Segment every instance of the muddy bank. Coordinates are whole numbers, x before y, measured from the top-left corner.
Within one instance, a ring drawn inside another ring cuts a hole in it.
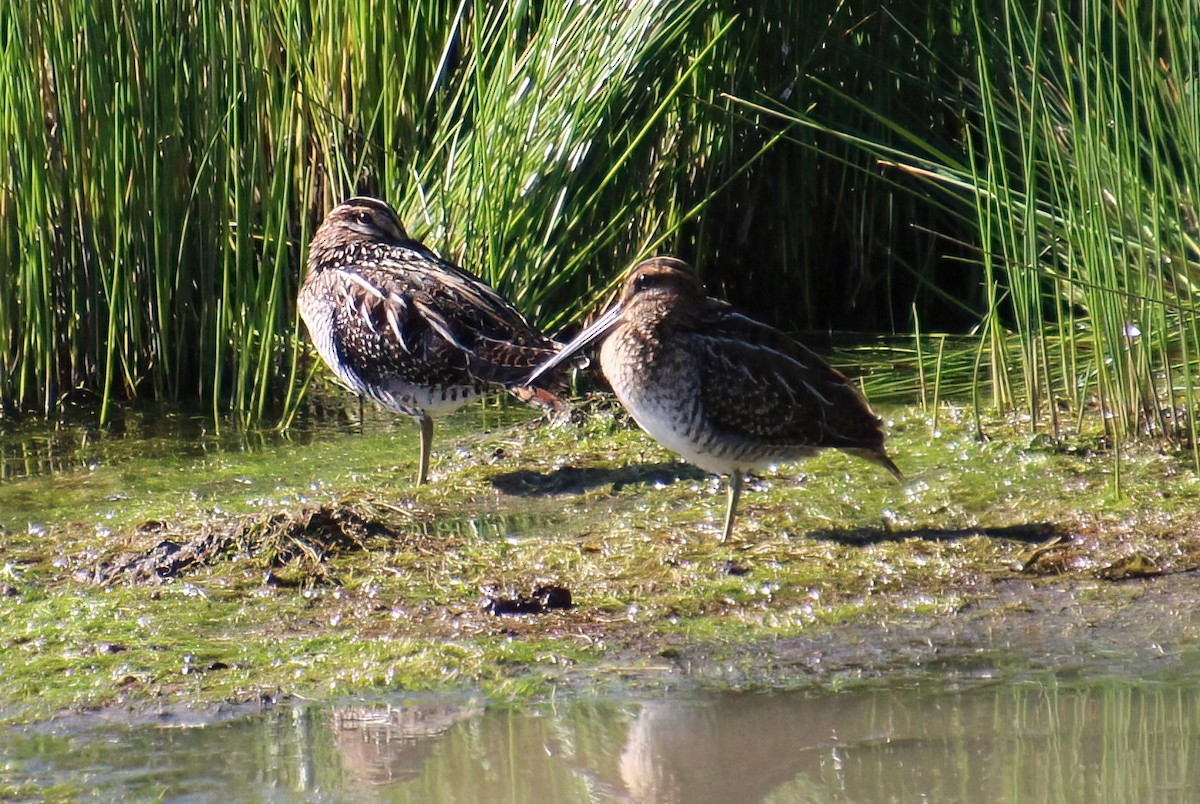
[[[975,441],[962,412],[942,411],[939,427],[912,408],[890,411],[891,442],[910,480],[902,487],[887,483],[867,465],[834,453],[764,473],[746,484],[736,542],[717,540],[725,498],[717,481],[675,461],[614,411],[600,408],[582,422],[550,429],[533,420],[445,437],[430,486],[408,487],[411,428],[402,426],[252,452],[206,456],[158,488],[162,467],[148,464],[142,489],[130,464],[59,479],[53,494],[79,493],[69,517],[4,527],[0,692],[14,718],[101,707],[134,708],[337,697],[369,690],[476,690],[496,700],[617,686],[794,687],[913,675],[961,678],[1050,670],[1079,674],[1183,672],[1195,639],[1193,589],[1200,560],[1200,490],[1183,457],[1155,447],[1122,454],[1122,489],[1115,494],[1111,454],[1020,435],[1018,425],[992,424],[992,441]],[[29,499],[41,491],[34,482],[0,490],[9,499]],[[115,502],[110,488],[120,479],[127,493]]]
[[[1040,583],[1014,578],[988,580],[963,592],[971,601],[950,613],[888,618],[881,622],[854,623],[808,635],[773,640],[747,652],[730,651],[724,662],[682,645],[669,650],[674,664],[691,676],[737,684],[775,685],[783,678],[801,686],[806,678],[821,683],[906,678],[932,678],[964,681],[1005,678],[1049,671],[1064,679],[1116,677],[1155,678],[1200,675],[1200,603],[1197,599],[1198,573],[1188,572],[1119,585],[1070,579]]]

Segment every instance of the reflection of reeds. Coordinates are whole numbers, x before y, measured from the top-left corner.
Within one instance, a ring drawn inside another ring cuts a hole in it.
[[[425,704],[393,709],[363,707],[334,711],[332,723],[336,755],[330,756],[328,730],[310,729],[299,763],[310,768],[304,789],[346,794],[359,782],[387,786],[386,798],[396,801],[612,801],[702,804],[735,801],[878,801],[901,800],[1041,801],[1122,801],[1181,800],[1200,771],[1200,758],[1192,750],[1200,720],[1200,700],[1187,685],[1143,686],[1120,679],[1064,685],[1049,676],[1041,680],[979,686],[953,692],[922,685],[832,693],[763,694],[733,693],[695,699],[671,697],[641,704],[571,701],[554,705],[478,707]]]
[[[808,693],[731,693],[694,698],[671,695],[640,704],[578,699],[539,704],[481,706],[435,698],[349,705],[337,708],[281,703],[260,716],[211,721],[221,713],[181,708],[182,713],[133,716],[121,711],[58,724],[59,733],[16,731],[5,746],[11,777],[20,780],[30,764],[54,784],[85,784],[97,797],[233,799],[378,800],[397,802],[527,802],[594,801],[708,804],[748,801],[781,802],[969,801],[976,802],[1107,802],[1190,801],[1200,770],[1200,698],[1192,681],[1118,679],[1064,684],[1050,676],[978,683],[951,691],[936,680]],[[202,728],[168,728],[172,725],[208,723]]]

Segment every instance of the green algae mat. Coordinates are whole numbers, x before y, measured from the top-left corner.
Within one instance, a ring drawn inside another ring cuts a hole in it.
[[[414,489],[416,428],[377,412],[282,437],[215,434],[201,424],[146,414],[101,437],[80,427],[0,436],[0,717],[13,721],[99,707],[327,698],[378,690],[480,690],[491,699],[524,699],[570,690],[695,685],[722,688],[799,688],[979,664],[993,672],[1068,665],[1097,646],[1167,664],[1182,662],[1194,644],[1192,574],[1200,564],[1200,485],[1185,458],[1157,444],[1132,447],[1120,455],[1120,495],[1113,477],[1116,456],[1092,443],[1030,436],[1023,422],[987,421],[988,439],[976,439],[969,410],[943,406],[936,419],[917,408],[885,407],[890,450],[908,478],[899,486],[870,464],[834,452],[761,473],[746,484],[734,540],[718,542],[726,496],[718,480],[674,459],[606,400],[588,399],[573,421],[550,425],[528,412],[475,407],[454,416],[437,434],[431,484]]]

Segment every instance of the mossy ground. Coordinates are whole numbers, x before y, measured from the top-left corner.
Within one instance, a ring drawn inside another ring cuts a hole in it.
[[[947,623],[974,622],[980,634],[1013,612],[1039,608],[1013,589],[1070,589],[1073,600],[1113,610],[1129,602],[1131,586],[1200,567],[1200,484],[1182,455],[1144,443],[1123,453],[1121,494],[1115,493],[1113,454],[1030,435],[1024,423],[990,421],[990,440],[976,440],[966,409],[946,405],[934,430],[931,415],[914,408],[887,408],[890,450],[909,478],[900,486],[872,465],[834,452],[766,472],[747,484],[733,541],[718,541],[726,494],[718,480],[676,461],[605,400],[589,399],[574,422],[550,427],[529,413],[465,412],[435,439],[434,482],[414,489],[416,438],[408,421],[370,418],[361,435],[340,434],[238,450],[163,450],[135,469],[123,458],[7,482],[0,489],[0,716],[17,719],[100,706],[254,700],[284,695],[324,698],[379,688],[436,689],[472,687],[501,698],[546,694],[562,683],[586,690],[616,683],[656,684],[693,676],[724,684],[804,685],[813,678],[909,671],[904,652],[845,648],[902,627],[931,635]],[[482,608],[487,595],[517,596],[545,582],[570,588],[575,608],[533,616],[494,616]],[[190,550],[188,562],[160,566],[151,559],[173,549]],[[839,645],[838,661],[817,661]]]

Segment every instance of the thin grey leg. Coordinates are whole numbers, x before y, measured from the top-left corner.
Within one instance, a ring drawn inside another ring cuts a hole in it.
[[[729,538],[732,532],[736,516],[736,508],[740,496],[743,478],[743,473],[739,470],[734,470],[731,474],[729,482],[728,504],[725,522],[721,541],[724,542]]]
[[[433,433],[433,419],[427,414],[423,414],[418,420],[420,431],[420,458],[417,484],[422,485],[427,482]]]

